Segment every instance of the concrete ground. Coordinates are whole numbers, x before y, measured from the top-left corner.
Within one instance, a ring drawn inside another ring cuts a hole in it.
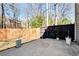
[[[55,39],[40,39],[24,44],[19,48],[15,48],[15,47],[1,52],[0,53],[1,56],[75,56],[79,55],[79,45],[78,45],[74,43],[73,42],[71,46],[70,46],[65,43],[65,40],[58,40],[58,41]]]

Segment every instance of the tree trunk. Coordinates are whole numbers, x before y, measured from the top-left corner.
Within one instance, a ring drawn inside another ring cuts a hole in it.
[[[54,5],[55,10],[55,14],[54,25],[58,25],[57,24],[58,20],[57,22],[58,18],[58,4],[56,2]]]
[[[41,3],[39,3],[38,6],[38,15],[42,14],[41,13]]]
[[[4,10],[3,3],[1,4],[2,12],[2,28],[4,28]]]
[[[48,26],[48,22],[49,16],[49,5],[50,4],[46,3],[46,11],[47,9],[46,16],[46,26]]]

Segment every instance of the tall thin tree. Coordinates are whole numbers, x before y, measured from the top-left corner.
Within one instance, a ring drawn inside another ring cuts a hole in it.
[[[54,19],[55,17],[54,21],[54,25],[57,25],[58,17],[58,4],[56,3],[55,2],[54,7],[55,16]]]
[[[46,26],[48,26],[48,22],[49,14],[49,3],[46,3],[46,11],[47,9],[46,16]]]
[[[5,4],[1,3],[2,15],[2,28],[4,28],[4,5]]]

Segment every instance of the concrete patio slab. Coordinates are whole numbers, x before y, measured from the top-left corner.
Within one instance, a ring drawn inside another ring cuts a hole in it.
[[[1,52],[0,53],[1,56],[75,56],[79,55],[79,45],[78,45],[74,43],[73,42],[71,46],[68,46],[65,42],[65,40],[58,40],[58,41],[55,39],[39,39],[25,44],[24,44],[19,48],[15,48],[15,47]]]

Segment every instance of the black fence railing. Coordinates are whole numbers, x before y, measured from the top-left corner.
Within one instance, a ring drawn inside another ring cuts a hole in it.
[[[65,39],[68,35],[70,37],[73,42],[75,34],[74,32],[74,28],[75,30],[74,24],[69,24],[67,25],[62,25],[52,26],[48,26],[46,30],[45,28],[45,31],[41,37],[42,38],[50,38],[57,39],[55,38],[59,37],[59,39]]]

